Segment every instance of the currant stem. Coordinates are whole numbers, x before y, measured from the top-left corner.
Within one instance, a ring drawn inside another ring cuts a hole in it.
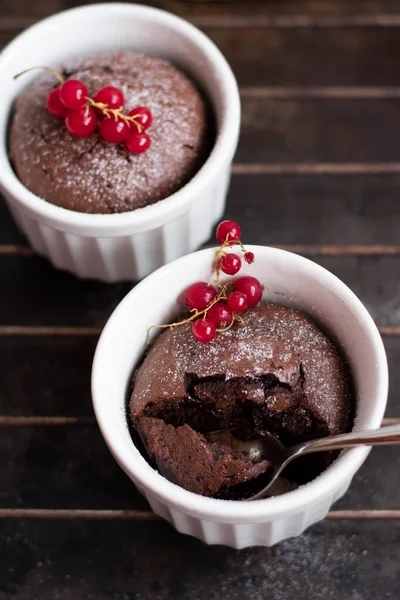
[[[243,253],[247,253],[247,251],[243,244],[242,243],[240,239],[237,243],[240,245],[241,250]]]
[[[56,70],[46,66],[36,66],[38,67],[33,67],[25,70],[21,72],[14,76],[14,80],[18,79],[21,76],[31,71],[39,69],[43,69],[47,71],[53,75],[62,85],[65,81],[64,77],[57,71]]]
[[[224,252],[225,248],[230,246],[230,243],[228,241],[228,236],[227,236],[225,241],[217,251],[216,254],[213,266],[216,274],[216,277],[214,281],[218,286],[220,288],[221,288],[220,279],[220,264],[221,256],[225,254]]]
[[[240,319],[240,317],[237,317],[235,314],[233,314],[231,322],[227,327],[215,330],[219,333],[222,333],[227,331],[232,328],[232,327],[234,323],[237,319],[238,318]]]
[[[230,248],[236,244],[240,247],[241,251],[245,254],[248,252],[242,243],[241,240],[237,240],[233,241],[228,239],[229,235],[228,233],[224,242],[217,251],[216,254],[213,265],[216,275],[214,282],[221,288],[220,279],[220,264],[221,256],[225,256],[225,249]]]
[[[97,109],[101,111],[106,118],[114,117],[115,121],[122,120],[128,124],[132,123],[136,126],[138,133],[142,133],[143,127],[136,119],[140,116],[139,114],[130,116],[123,114],[123,106],[118,109],[110,109],[106,104],[99,102],[95,102],[92,98],[88,97],[86,99],[90,106]]]
[[[150,333],[152,329],[158,328],[162,329],[167,328],[173,329],[173,327],[183,325],[191,322],[197,318],[203,315],[203,318],[206,318],[208,312],[211,307],[215,304],[221,300],[226,300],[227,298],[226,293],[230,285],[232,285],[232,282],[229,282],[222,287],[220,292],[217,296],[204,310],[200,311],[196,309],[192,309],[192,315],[186,319],[178,322],[170,323],[172,324],[154,325],[150,326],[147,331],[147,343],[151,342],[150,341]]]

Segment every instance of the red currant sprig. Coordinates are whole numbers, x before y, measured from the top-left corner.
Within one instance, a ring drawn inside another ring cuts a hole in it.
[[[219,285],[220,279],[220,271],[221,271],[229,275],[234,275],[240,271],[242,265],[240,257],[235,254],[226,252],[227,249],[233,247],[234,245],[238,245],[244,254],[245,263],[252,264],[255,258],[253,253],[247,251],[240,240],[241,234],[241,229],[239,225],[233,221],[225,220],[218,225],[216,232],[216,236],[217,240],[221,245],[216,254],[214,265],[216,273],[216,278],[215,282]]]
[[[243,252],[245,261],[249,264],[253,263],[255,258],[253,252],[247,252],[240,240],[241,232],[239,225],[232,221],[224,221],[217,227],[217,240],[221,243],[221,247],[217,250],[214,266],[217,276],[215,282],[218,286],[219,292],[211,283],[201,282],[196,282],[187,289],[184,302],[191,312],[190,316],[182,321],[164,325],[151,326],[148,331],[148,342],[150,330],[154,328],[169,328],[190,323],[192,328],[192,333],[196,340],[205,343],[211,342],[215,337],[217,332],[224,332],[231,328],[234,322],[240,318],[239,314],[247,308],[256,306],[260,302],[263,292],[263,286],[256,278],[249,276],[244,276],[221,285],[219,276],[220,270],[231,275],[237,274],[241,267],[241,260],[236,254],[224,252],[227,247],[238,244]]]
[[[65,80],[59,72],[47,67],[34,67],[14,76],[16,78],[36,68],[46,69],[62,84],[50,92],[47,99],[47,109],[53,116],[65,120],[65,124],[68,131],[73,137],[86,137],[92,134],[99,127],[100,136],[107,142],[114,144],[124,143],[129,152],[137,155],[147,151],[151,145],[151,139],[145,131],[152,125],[152,114],[147,107],[140,106],[132,109],[128,114],[124,114],[125,99],[121,90],[113,86],[107,86],[100,89],[96,94],[94,99],[90,98],[87,88],[82,81],[74,79]]]

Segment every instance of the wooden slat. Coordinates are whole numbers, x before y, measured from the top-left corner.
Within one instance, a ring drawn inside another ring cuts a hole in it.
[[[0,509],[0,519],[52,519],[60,520],[69,519],[102,520],[136,520],[140,521],[155,520],[160,518],[151,511],[141,510],[120,510],[112,509],[106,510],[78,509],[11,509]]]
[[[338,15],[347,16],[357,14],[366,15],[384,12],[395,14],[399,12],[398,5],[395,0],[354,0],[350,3],[346,0],[287,0],[283,2],[279,0],[270,0],[266,2],[258,0],[248,0],[244,2],[240,0],[146,0],[140,3],[158,7],[185,16],[202,14],[206,13],[212,16],[226,15],[233,14],[238,16],[252,14],[256,11],[261,15],[295,15],[301,12],[314,15]],[[27,14],[31,11],[37,10],[44,14],[55,12],[58,9],[66,9],[80,4],[75,0],[44,0],[40,6],[32,6],[28,0],[17,0],[13,2],[3,2],[2,10],[4,14]]]
[[[226,216],[241,223],[244,241],[266,245],[275,244],[328,244],[369,245],[382,244],[398,245],[400,240],[398,223],[400,188],[400,175],[367,175],[313,175],[259,175],[255,176],[241,175],[234,176],[228,198]]]
[[[192,22],[199,27],[204,28],[215,27],[231,29],[238,28],[279,29],[310,29],[319,28],[323,29],[332,28],[396,28],[400,26],[400,15],[394,14],[381,13],[379,14],[363,15],[357,14],[346,16],[300,14],[287,16],[266,16],[254,15],[235,17],[236,16],[217,17],[204,15],[192,18]]]
[[[400,254],[400,246],[396,245],[375,244],[367,245],[356,244],[348,245],[290,244],[271,244],[272,247],[308,256],[383,256],[387,255],[391,256]],[[31,248],[23,246],[0,245],[0,256],[34,256],[35,252]],[[57,335],[62,335],[62,330],[61,328],[57,330]],[[82,331],[77,328],[78,332]],[[19,334],[23,334],[23,330]]]
[[[105,510],[148,509],[146,502],[116,462],[106,446],[97,427],[87,425],[59,426],[2,427],[0,439],[0,509],[85,509]],[[340,510],[397,510],[400,502],[400,454],[397,447],[375,447],[364,465],[356,475],[349,491],[336,507]]]
[[[349,510],[345,511],[336,510],[329,512],[326,518],[332,520],[387,520],[400,519],[400,510],[365,510],[353,511]]]
[[[75,425],[96,425],[96,419],[93,417],[89,417],[45,416],[18,416],[0,415],[0,427],[53,427]],[[395,425],[400,424],[400,417],[396,418],[384,418],[381,425]]]
[[[56,423],[58,418],[73,419],[93,419],[93,412],[90,388],[90,372],[98,335],[82,335],[76,332],[69,335],[56,336],[52,335],[10,335],[1,337],[0,346],[0,414],[7,418],[23,418],[27,424],[31,418],[40,424],[42,419],[54,418]]]
[[[379,330],[382,336],[389,337],[396,337],[400,335],[400,327],[398,326],[381,326],[380,325]]]
[[[0,280],[2,284],[2,293],[0,297],[0,307],[7,305],[13,316],[1,318],[2,325],[13,327],[18,324],[13,333],[18,333],[19,327],[36,325],[53,328],[40,331],[48,335],[65,334],[64,326],[72,326],[76,333],[91,334],[91,327],[102,327],[111,312],[132,287],[132,283],[121,283],[111,286],[106,284],[83,281],[65,273],[55,271],[43,258],[31,257],[25,267],[21,267],[21,261],[26,262],[26,257],[10,256],[0,262]],[[35,331],[23,329],[19,332],[25,335],[29,332],[35,334]],[[84,331],[78,331],[77,327],[83,327]]]
[[[14,245],[8,245],[4,244],[0,246],[0,256],[6,256],[10,255],[17,256],[15,255],[22,256],[32,256],[34,253],[32,249],[28,247],[24,246]]]
[[[132,283],[122,283],[111,286],[105,284],[79,280],[67,274],[55,271],[46,261],[38,257],[31,257],[28,264],[26,258],[9,256],[4,260],[0,260],[0,278],[3,288],[0,300],[1,326],[14,326],[17,321],[18,327],[52,327],[42,332],[49,334],[55,333],[57,327],[89,328],[89,334],[92,327],[101,328],[113,310],[131,288]],[[352,288],[365,304],[376,321],[382,326],[400,326],[400,282],[398,276],[398,256],[325,256],[315,257],[317,262],[334,273]],[[23,329],[22,333],[36,333],[34,329]]]
[[[10,337],[11,336],[32,336],[36,337],[49,336],[59,337],[82,336],[86,337],[89,336],[97,336],[101,333],[102,327],[75,327],[39,326],[35,327],[25,326],[0,326],[0,336]]]
[[[331,163],[323,162],[283,162],[277,163],[273,162],[259,163],[234,163],[232,171],[234,175],[245,175],[249,176],[262,175],[266,176],[275,175],[393,175],[400,174],[400,162],[335,162]]]
[[[143,521],[158,520],[161,518],[151,511],[139,510],[103,510],[81,509],[67,510],[69,509],[0,509],[0,519],[26,519],[49,520],[81,519],[88,520],[124,520]],[[348,510],[344,511],[334,510],[327,514],[326,519],[333,520],[396,520],[400,519],[400,510]]]
[[[260,17],[293,16],[304,14],[315,17],[326,16],[347,17],[375,15],[383,13],[393,15],[399,14],[399,7],[395,0],[351,0],[305,0],[270,0],[266,1],[254,0],[203,0],[165,0],[157,3],[166,9],[170,10],[188,18],[207,16],[211,18],[218,18],[232,16],[236,18],[245,17],[252,17],[256,19]]]
[[[398,259],[394,256],[376,257],[332,257],[320,257],[315,261],[335,274],[352,289],[365,305],[376,322],[382,327],[400,325],[400,281],[397,276],[399,269]]]
[[[400,476],[393,475],[393,471],[400,462],[400,454],[398,446],[385,447],[373,447],[370,453],[364,464],[356,474],[345,496],[338,501],[335,505],[335,509],[347,511],[350,510],[398,510],[400,505],[400,494],[393,490],[393,486],[400,485]]]
[[[371,3],[351,2],[349,7],[343,0],[338,2],[284,2],[246,2],[246,8],[239,2],[187,2],[180,0],[170,0],[158,1],[146,0],[145,4],[155,5],[185,17],[200,27],[234,27],[293,28],[380,27],[396,27],[399,21],[398,7],[388,2]],[[20,0],[16,3],[4,4],[4,28],[17,29],[27,26],[37,18],[47,16],[62,9],[76,6],[75,0],[60,2],[60,0],[47,0],[34,7],[26,0]]]
[[[147,508],[147,504],[143,497],[137,492],[132,482],[124,474],[111,455],[98,429],[90,425],[84,425],[73,427],[58,426],[50,427],[5,427],[1,428],[0,447],[0,471],[2,475],[0,485],[0,508],[27,508],[108,509],[112,508],[125,509],[136,509]]]
[[[397,141],[400,134],[400,113],[397,100],[367,100],[356,103],[352,100],[327,99],[322,102],[314,99],[306,100],[289,99],[284,101],[276,99],[246,97],[243,102],[241,141],[236,156],[236,163],[271,163],[278,166],[282,162],[284,169],[286,163],[314,164],[314,168],[320,168],[319,163],[335,164],[340,163],[342,172],[353,172],[344,170],[352,168],[352,164],[361,164],[368,168],[368,163],[395,163],[399,169],[399,150]],[[330,166],[324,166],[322,173]]]
[[[26,241],[23,235],[20,233],[11,216],[6,205],[6,203],[0,193],[0,243],[5,245],[10,248],[15,247],[26,246]]]
[[[95,425],[96,421],[94,417],[76,417],[56,416],[58,417],[50,416],[16,416],[0,415],[0,427],[30,427],[34,426],[43,427],[53,427],[73,425]]]
[[[18,32],[22,31],[34,24],[40,19],[33,16],[24,17],[22,16],[17,16],[5,17],[3,16],[0,22],[0,33],[6,33],[11,32],[15,34]]]
[[[73,428],[88,423],[95,424],[90,389],[90,372],[97,339],[96,335],[85,336],[3,336],[0,341],[0,423],[4,426],[45,426],[69,425]],[[386,415],[389,419],[400,417],[400,371],[397,367],[400,362],[400,326],[396,336],[385,336],[384,341],[388,357],[391,380],[388,407]]]
[[[308,86],[266,86],[240,87],[240,93],[242,98],[276,99],[287,100],[291,99],[304,100],[316,99],[323,100],[327,99],[352,100],[362,101],[363,100],[375,100],[400,99],[400,88],[383,86],[367,87],[358,86],[354,87],[348,86]]]
[[[205,27],[205,31],[224,53],[232,66],[241,86],[245,87],[264,86],[334,86],[354,88],[356,86],[399,86],[399,80],[395,59],[398,54],[400,42],[397,27],[382,30],[375,28],[364,29],[356,28],[341,28],[312,30],[299,28],[289,29],[264,29],[255,27],[238,28],[227,28]]]
[[[241,223],[244,241],[250,243],[286,245],[366,245],[398,246],[400,242],[398,223],[398,200],[400,196],[400,175],[329,175],[313,173],[306,175],[297,174],[293,175],[237,175],[233,177],[227,203],[227,217]],[[20,247],[20,238],[0,197],[0,244],[14,243]]]
[[[390,26],[383,28],[375,27],[348,27],[349,19],[342,26],[311,29],[303,26],[296,26],[296,21],[289,28],[278,28],[283,23],[276,20],[277,27],[262,27],[263,19],[255,16],[250,19],[233,17],[214,18],[207,15],[205,8],[203,14],[193,19],[217,45],[225,55],[232,66],[241,86],[247,87],[262,86],[336,86],[353,88],[357,86],[375,87],[380,86],[399,87],[399,79],[396,59],[400,52],[400,42],[398,34],[399,14],[389,18]],[[0,21],[0,47],[3,46],[28,24],[26,16],[21,21],[4,17]],[[302,16],[298,22],[304,21]],[[227,10],[231,9],[231,2]]]
[[[205,32],[220,48],[230,63],[242,89],[244,98],[248,96],[247,88],[253,94],[255,88],[261,88],[257,95],[282,98],[282,90],[289,90],[287,97],[305,97],[344,98],[353,99],[361,96],[365,100],[369,98],[398,98],[397,89],[399,85],[396,58],[400,51],[400,43],[397,28],[382,32],[377,29],[360,30],[356,29],[337,29],[313,31],[301,30],[271,30],[248,28],[244,29],[220,28],[204,28]],[[0,48],[15,36],[16,30],[0,31]],[[323,68],[319,67],[323,60]],[[267,92],[272,86],[272,92]],[[383,85],[383,92],[379,89]],[[237,52],[239,46],[241,51]]]
[[[68,5],[62,0],[42,0],[39,2],[32,3],[27,0],[3,0],[1,7],[2,21],[11,18],[19,19],[23,20],[28,18],[28,15],[31,18],[42,18],[56,12],[61,10]]]
[[[314,257],[321,256],[384,256],[388,255],[391,256],[400,254],[400,246],[390,245],[321,245],[290,244],[286,245],[272,245],[275,247],[283,249],[292,252]]]
[[[269,244],[269,246],[291,252],[313,257],[318,256],[391,256],[400,254],[400,246],[396,245],[378,244],[351,244],[347,245],[321,244]],[[36,256],[35,251],[31,247],[4,245],[0,245],[0,256],[25,256],[27,257]],[[11,327],[9,328],[2,328],[0,335],[6,335],[10,334],[17,335],[25,335],[25,331],[23,327]],[[84,335],[93,333],[90,327],[88,332],[86,329],[76,328],[76,335],[80,334]],[[51,334],[51,330],[44,328],[35,333],[39,335],[47,334]],[[54,335],[64,335],[64,328],[54,328]],[[212,247],[212,244],[207,244],[206,247]],[[68,336],[72,332],[68,330]],[[94,333],[97,331],[94,327]]]

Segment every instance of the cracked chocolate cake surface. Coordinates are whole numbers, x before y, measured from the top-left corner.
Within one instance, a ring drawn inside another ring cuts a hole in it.
[[[254,463],[235,447],[234,439],[255,439],[267,431],[274,433],[286,446],[321,436],[337,434],[348,430],[351,425],[353,405],[350,379],[346,365],[333,341],[307,316],[291,308],[269,304],[263,304],[243,312],[243,322],[237,322],[229,331],[219,335],[209,344],[201,344],[192,337],[190,326],[180,326],[164,332],[157,337],[135,374],[130,405],[132,422],[150,458],[165,477],[191,491],[208,496],[235,497],[235,489],[254,491],[268,473],[268,460]],[[290,477],[299,483],[312,479],[334,459],[325,453],[294,461]],[[226,431],[226,440],[213,439],[212,431]]]
[[[121,89],[125,97],[126,112],[137,106],[147,106],[153,114],[153,123],[149,131],[152,142],[151,148],[143,154],[133,156],[124,146],[107,143],[100,138],[98,131],[86,138],[73,138],[67,131],[63,120],[55,117],[47,111],[46,102],[49,92],[59,84],[50,74],[41,77],[25,90],[17,100],[10,131],[9,148],[10,158],[20,180],[30,191],[49,202],[78,212],[95,213],[115,213],[129,211],[152,204],[174,193],[192,178],[206,159],[211,137],[210,117],[203,97],[186,75],[168,62],[157,57],[127,52],[100,54],[70,61],[60,70],[65,77],[83,80],[92,98],[101,87],[112,85]]]

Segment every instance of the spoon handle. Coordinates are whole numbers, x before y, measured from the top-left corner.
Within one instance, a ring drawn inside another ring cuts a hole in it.
[[[330,436],[312,441],[306,444],[297,445],[297,451],[303,454],[314,452],[349,448],[361,445],[387,445],[400,444],[400,425],[389,425],[376,430],[363,431],[359,432],[357,431],[345,434]]]

